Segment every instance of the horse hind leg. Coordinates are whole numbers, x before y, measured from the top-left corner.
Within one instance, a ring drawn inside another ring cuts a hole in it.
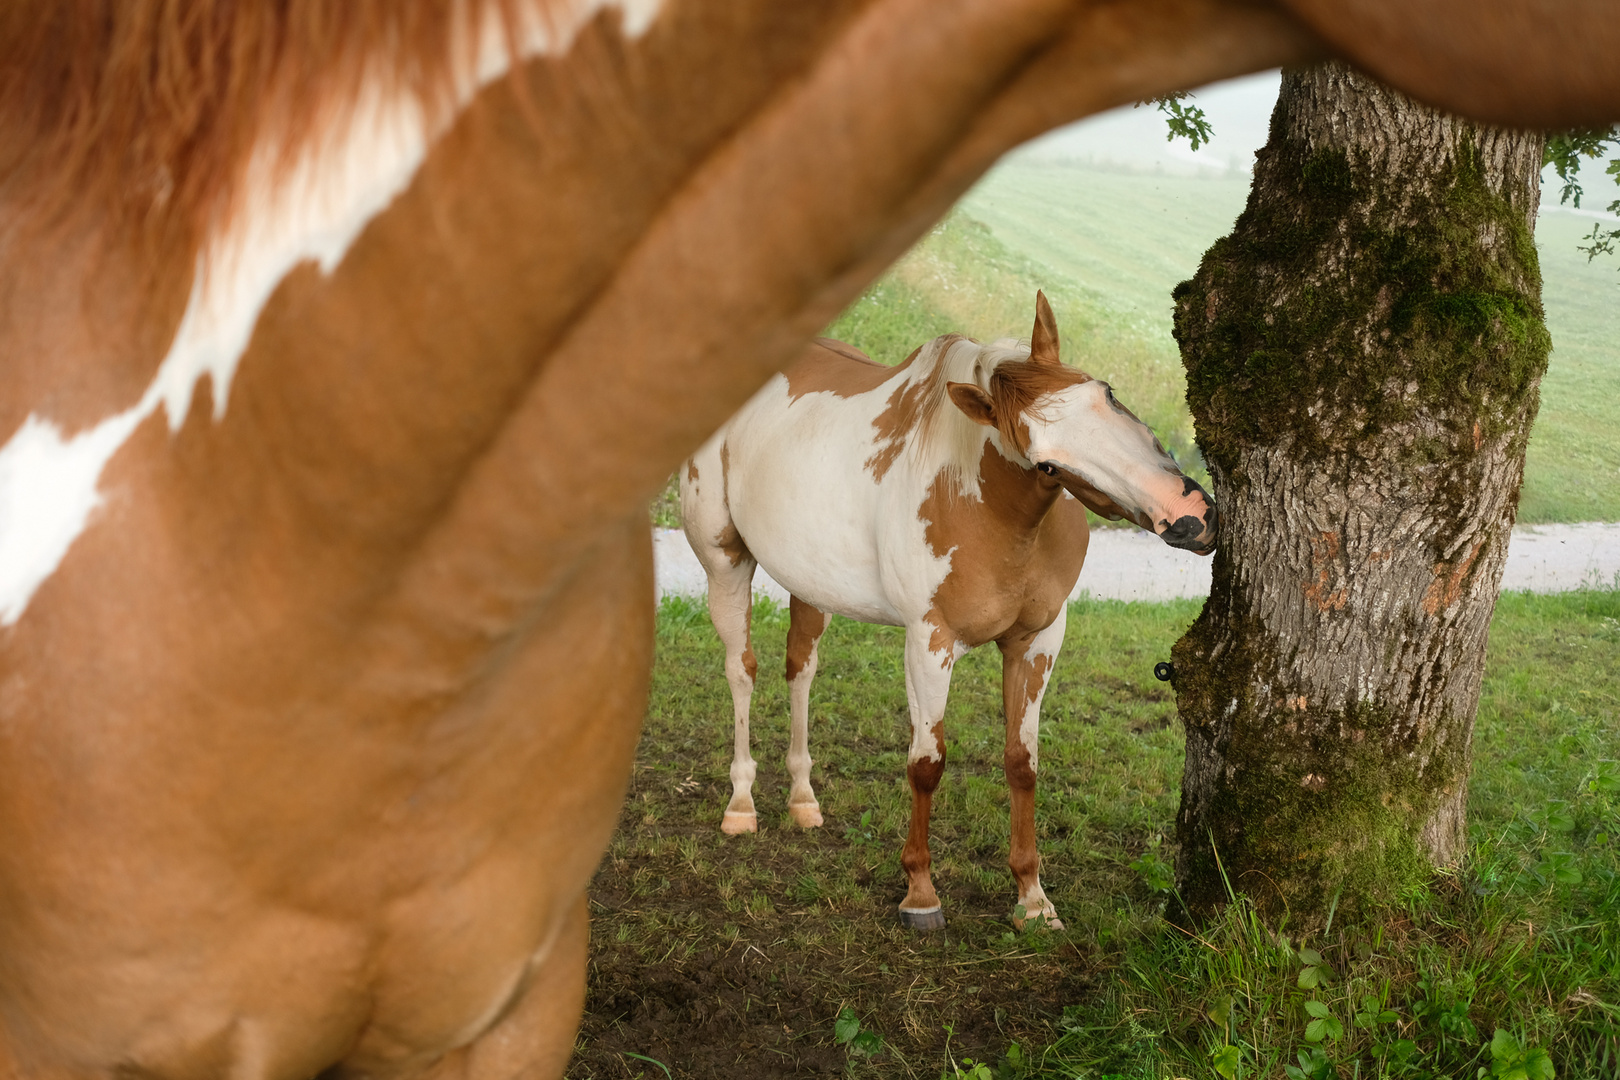
[[[822,826],[823,818],[810,778],[812,762],[808,747],[809,692],[817,669],[818,642],[828,623],[827,614],[795,596],[790,596],[790,624],[786,653],[786,677],[789,689],[791,726],[787,765],[791,781],[788,810],[795,823],[806,828]]]
[[[734,755],[730,770],[732,796],[722,818],[722,831],[727,834],[757,832],[757,815],[751,794],[757,768],[750,749],[750,717],[751,697],[757,674],[757,660],[751,647],[752,577],[755,563],[748,557],[722,577],[710,575],[709,596],[711,620],[725,648],[725,670],[734,706]]]
[[[725,671],[734,706],[734,755],[730,770],[732,796],[722,818],[722,832],[732,834],[757,832],[757,816],[751,792],[757,769],[750,750],[750,710],[758,663],[751,647],[752,580],[756,564],[730,516],[724,484],[723,444],[718,450],[711,441],[688,462],[681,479],[681,502],[683,525],[689,541],[706,573],[711,621],[725,649]]]

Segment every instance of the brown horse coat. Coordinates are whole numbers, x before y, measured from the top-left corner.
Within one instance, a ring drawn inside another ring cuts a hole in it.
[[[584,888],[613,825],[644,702],[652,605],[645,500],[677,463],[943,211],[1006,148],[1061,122],[1144,96],[1330,52],[1383,60],[1394,3],[1278,6],[1246,0],[888,0],[560,3],[351,0],[18,0],[0,11],[0,895],[0,1075],[61,1076],[557,1075],[566,1059],[583,993]],[[1520,31],[1503,0],[1442,24],[1447,64],[1434,64],[1422,33],[1377,70],[1399,86],[1451,90],[1477,74],[1485,117],[1567,123],[1615,113],[1614,25],[1593,2]],[[1562,36],[1577,27],[1576,52],[1520,65],[1523,43]],[[484,31],[505,26],[514,46],[485,49]]]

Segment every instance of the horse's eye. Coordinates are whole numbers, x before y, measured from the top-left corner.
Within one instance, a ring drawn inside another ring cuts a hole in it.
[[[1055,465],[1049,462],[1042,462],[1036,467],[1043,473],[1049,476],[1056,476],[1058,471]]]

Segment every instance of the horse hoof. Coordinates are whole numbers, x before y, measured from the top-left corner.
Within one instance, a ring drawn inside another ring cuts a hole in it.
[[[788,808],[791,817],[796,824],[804,828],[813,828],[823,826],[824,820],[818,804],[814,803],[806,804],[792,804]]]
[[[1047,914],[1038,914],[1021,919],[1014,917],[1012,921],[1014,928],[1021,931],[1028,930],[1037,931],[1041,930],[1056,931],[1062,931],[1065,927],[1061,920],[1054,913]]]
[[[945,921],[940,905],[927,909],[914,911],[901,908],[899,914],[902,925],[909,929],[917,931],[930,931],[944,929]]]
[[[724,813],[721,828],[723,833],[727,835],[734,835],[757,832],[757,812],[740,812],[728,810]]]

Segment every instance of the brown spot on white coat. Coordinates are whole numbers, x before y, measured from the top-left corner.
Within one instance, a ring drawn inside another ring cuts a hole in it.
[[[817,338],[802,350],[796,360],[783,370],[789,398],[795,401],[811,393],[830,393],[842,398],[848,398],[871,391],[908,368],[916,352],[899,365],[892,367],[874,362],[866,353],[846,343],[828,338]]]
[[[956,641],[972,648],[1012,631],[1035,630],[1050,624],[1074,587],[1089,543],[1089,526],[1081,503],[1061,498],[1063,486],[1056,480],[1012,462],[986,440],[978,467],[978,496],[963,496],[942,473],[930,486],[917,514],[926,524],[924,535],[929,551],[937,557],[951,556],[951,568],[934,594],[929,622],[937,627],[930,646],[935,652]]]
[[[936,409],[947,382],[941,358],[956,341],[967,340],[958,335],[944,335],[913,352],[901,367],[909,368],[923,350],[927,349],[935,361],[923,378],[910,379],[897,386],[888,399],[886,407],[873,422],[875,451],[865,464],[875,483],[881,481],[910,440],[920,436],[922,426],[931,409]]]
[[[744,560],[751,559],[751,555],[734,522],[730,520],[728,512],[726,522],[714,538],[714,542],[724,553],[734,567],[742,564]],[[728,447],[723,441],[720,448],[722,503],[729,509],[730,457]]]

